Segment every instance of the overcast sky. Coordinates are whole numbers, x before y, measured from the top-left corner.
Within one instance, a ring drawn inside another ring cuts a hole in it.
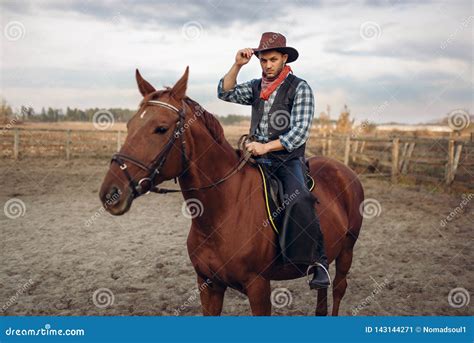
[[[1,94],[12,106],[29,105],[38,110],[42,107],[117,107],[136,108],[141,98],[135,82],[134,71],[138,67],[144,77],[157,88],[173,84],[182,74],[186,66],[190,65],[189,95],[214,114],[223,115],[231,113],[250,114],[250,107],[230,104],[217,99],[216,90],[218,81],[232,65],[236,51],[243,47],[257,47],[262,31],[282,32],[287,38],[287,44],[296,48],[301,56],[292,65],[295,75],[307,80],[315,93],[317,115],[331,105],[331,118],[336,118],[344,104],[348,104],[354,117],[359,121],[367,119],[371,121],[417,123],[441,118],[454,109],[463,108],[473,113],[473,0],[433,1],[410,0],[362,1],[258,0],[233,2],[221,0],[189,1],[69,1],[47,0],[38,1],[2,0],[0,4],[1,18]],[[253,58],[239,75],[238,82],[260,77],[261,71],[257,58]]]

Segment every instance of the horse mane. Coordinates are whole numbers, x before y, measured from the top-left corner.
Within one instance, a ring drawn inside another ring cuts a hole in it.
[[[227,141],[225,137],[223,128],[222,126],[216,117],[205,109],[197,102],[186,96],[185,102],[192,107],[194,114],[199,113],[198,118],[202,119],[201,120],[212,136],[220,145]]]

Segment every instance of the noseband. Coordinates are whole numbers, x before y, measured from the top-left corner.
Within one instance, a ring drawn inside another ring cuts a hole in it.
[[[168,141],[163,149],[152,162],[148,165],[130,156],[121,153],[117,153],[112,156],[111,163],[117,163],[129,182],[129,185],[132,190],[134,198],[151,191],[156,187],[154,179],[159,175],[169,153],[177,138],[180,137],[182,150],[181,151],[183,171],[181,173],[178,177],[180,177],[187,169],[187,160],[185,152],[185,143],[183,131],[185,116],[185,104],[182,100],[182,108],[179,109],[168,103],[156,100],[150,100],[146,102],[147,105],[160,106],[175,111],[179,117],[173,134]],[[128,171],[127,162],[147,172],[149,174],[145,177],[140,179],[138,182],[133,179]]]

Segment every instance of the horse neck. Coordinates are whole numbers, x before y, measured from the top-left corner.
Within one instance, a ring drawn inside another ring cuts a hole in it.
[[[234,187],[241,177],[241,173],[236,173],[225,181],[215,186],[205,187],[217,182],[229,174],[236,169],[240,161],[237,153],[225,139],[219,143],[212,135],[202,123],[194,125],[190,125],[191,129],[185,135],[186,154],[188,157],[188,169],[179,179],[181,189],[196,188],[207,187],[203,189],[183,192],[183,196],[186,200],[189,208],[200,210],[200,214],[193,218],[193,222],[197,227],[201,228],[202,232],[208,234],[218,226],[217,221],[218,217],[222,217],[222,213],[229,213],[229,207],[236,202],[238,187]]]

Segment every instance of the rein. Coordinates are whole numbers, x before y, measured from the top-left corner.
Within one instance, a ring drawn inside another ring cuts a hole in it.
[[[251,153],[242,148],[247,140],[249,135],[242,135],[239,139],[238,143],[238,147],[239,147],[241,151],[244,151],[244,155],[239,161],[233,171],[221,179],[208,185],[200,187],[193,187],[185,189],[174,189],[160,188],[156,186],[153,189],[149,191],[161,194],[176,192],[184,192],[205,189],[216,186],[225,181],[240,171],[247,162],[256,163],[254,159],[251,157]]]
[[[147,193],[152,192],[160,194],[175,192],[185,192],[205,189],[216,186],[225,181],[241,170],[248,161],[256,163],[251,157],[251,153],[242,148],[246,141],[253,139],[247,135],[241,136],[238,143],[239,148],[244,152],[236,167],[227,175],[217,181],[205,186],[199,187],[192,187],[185,189],[173,189],[159,188],[155,183],[155,178],[160,174],[167,157],[176,139],[180,136],[181,144],[181,153],[183,169],[178,176],[174,178],[176,184],[176,178],[180,178],[187,170],[188,161],[185,150],[185,143],[183,131],[185,115],[185,104],[183,99],[181,110],[168,103],[156,100],[149,100],[145,104],[163,107],[172,110],[178,114],[179,118],[172,136],[168,141],[163,149],[152,162],[148,165],[133,157],[121,153],[117,153],[112,156],[111,163],[117,163],[129,182],[129,185],[132,190],[134,198]],[[128,171],[128,167],[126,161],[145,171],[149,174],[138,181],[134,180]]]

